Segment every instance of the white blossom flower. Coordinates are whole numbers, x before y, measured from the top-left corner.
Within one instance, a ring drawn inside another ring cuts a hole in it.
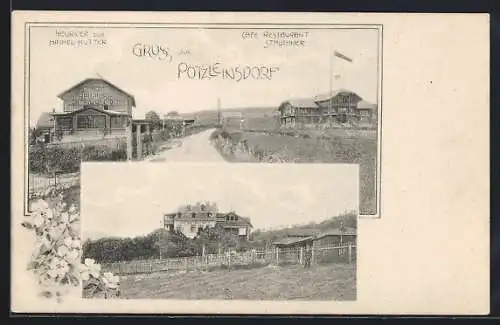
[[[98,278],[100,274],[101,269],[101,265],[94,263],[96,262],[92,259],[86,258],[84,262],[83,269],[81,273],[81,276],[83,280],[88,280],[90,275],[95,278]]]
[[[67,246],[63,245],[61,245],[57,250],[57,255],[61,257],[63,257],[69,253],[69,250]]]
[[[39,228],[45,223],[45,218],[44,220],[43,216],[38,213],[36,214],[35,214],[32,220],[33,221],[33,225]]]
[[[49,269],[47,272],[48,275],[53,278],[62,277],[69,271],[69,267],[68,263],[64,260],[60,258],[54,258],[49,264]]]
[[[70,237],[66,237],[64,240],[64,245],[68,247],[72,247],[72,245],[73,239]]]
[[[103,275],[102,280],[106,287],[109,288],[114,289],[118,287],[119,279],[119,277],[118,276],[114,276],[111,272],[105,272]]]
[[[78,249],[71,249],[66,255],[66,259],[71,262],[73,262],[78,261],[80,257],[80,253]]]
[[[49,206],[47,202],[41,199],[39,199],[37,200],[32,202],[31,205],[31,210],[35,212],[36,211],[40,211],[45,210],[49,208]]]

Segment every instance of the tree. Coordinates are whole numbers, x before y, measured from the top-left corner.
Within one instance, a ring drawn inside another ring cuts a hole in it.
[[[171,111],[167,113],[167,116],[170,117],[177,117],[181,115],[176,111]]]
[[[206,227],[200,230],[197,235],[194,239],[194,242],[198,250],[201,250],[204,245],[207,253],[213,253],[218,252],[218,250],[224,251],[231,248],[238,249],[241,245],[238,235],[233,235],[225,231],[219,224],[214,227]]]
[[[158,114],[154,111],[150,111],[146,113],[145,118],[148,120],[155,121],[159,121],[161,120]]]
[[[180,232],[174,231],[170,231],[163,229],[159,229],[150,234],[154,243],[155,250],[158,250],[158,256],[161,251],[161,257],[178,257],[198,255],[200,254],[201,250],[196,247],[195,243]]]
[[[151,124],[156,127],[161,126],[162,122],[160,117],[159,114],[152,110],[152,111],[147,112],[145,116],[145,119],[153,123]]]

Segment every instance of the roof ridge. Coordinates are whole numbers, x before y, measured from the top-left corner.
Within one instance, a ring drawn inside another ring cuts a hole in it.
[[[128,92],[119,87],[110,81],[101,76],[99,77],[88,77],[79,82],[73,86],[60,93],[57,97],[60,98],[75,88],[76,88],[89,81],[94,80],[100,80],[115,88],[128,96],[132,99],[132,104],[135,108],[135,97]]]

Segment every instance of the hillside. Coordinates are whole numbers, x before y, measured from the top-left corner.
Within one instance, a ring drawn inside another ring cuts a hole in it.
[[[224,113],[241,113],[243,118],[246,119],[272,117],[277,108],[275,107],[247,107],[243,108],[228,108],[220,110],[222,116],[224,116]],[[216,123],[218,119],[218,109],[212,110],[204,110],[191,113],[186,113],[180,114],[183,118],[188,119],[195,119],[197,118],[200,123]]]
[[[319,223],[314,223],[314,222],[307,224],[291,226],[287,228],[272,230],[256,230],[251,235],[251,240],[255,246],[263,246],[277,239],[289,236],[309,236],[335,228],[340,228],[341,224],[347,228],[357,228],[357,214],[354,212],[346,212],[346,213],[330,218]]]

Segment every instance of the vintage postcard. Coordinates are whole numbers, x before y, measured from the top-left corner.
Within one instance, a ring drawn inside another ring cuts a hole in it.
[[[489,25],[488,15],[284,13],[253,13],[21,12],[13,13],[12,116],[12,185],[13,218],[12,301],[14,311],[145,313],[414,314],[471,314],[488,312],[489,274]]]

